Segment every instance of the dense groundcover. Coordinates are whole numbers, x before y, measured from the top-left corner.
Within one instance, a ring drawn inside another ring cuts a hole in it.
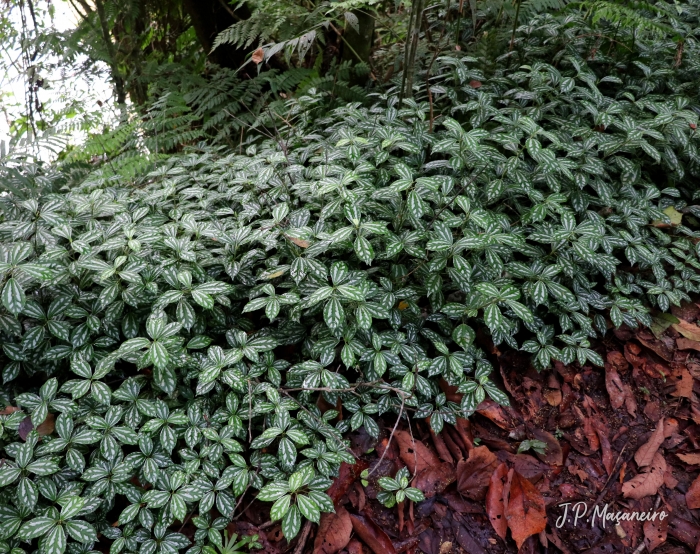
[[[595,31],[575,17],[542,16],[519,29],[512,52],[486,68],[481,60],[457,55],[436,60],[439,75],[416,87],[415,99],[402,102],[391,91],[373,98],[371,105],[352,104],[320,116],[321,94],[309,94],[289,102],[289,118],[268,139],[241,150],[200,145],[170,157],[136,183],[93,175],[80,186],[27,199],[3,195],[0,236],[2,371],[0,442],[0,552],[88,553],[100,538],[113,552],[196,552],[221,542],[221,530],[253,496],[272,503],[271,520],[281,519],[285,537],[296,536],[305,518],[314,521],[334,506],[325,492],[342,461],[354,461],[342,435],[363,427],[369,435],[378,435],[377,417],[429,418],[434,431],[471,414],[487,396],[503,404],[509,399],[490,378],[491,366],[479,340],[530,352],[537,368],[552,363],[603,364],[592,343],[611,327],[651,325],[651,316],[698,293],[700,240],[698,105],[700,74],[697,21],[637,37],[625,59],[609,58],[595,47]],[[194,543],[177,530],[192,516],[198,528]],[[461,405],[446,401],[444,383],[464,394]]]

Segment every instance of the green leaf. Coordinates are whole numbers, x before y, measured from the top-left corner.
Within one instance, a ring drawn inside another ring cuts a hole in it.
[[[10,277],[3,288],[1,297],[3,306],[12,314],[17,315],[22,311],[26,302],[25,294],[23,289],[16,279]]]

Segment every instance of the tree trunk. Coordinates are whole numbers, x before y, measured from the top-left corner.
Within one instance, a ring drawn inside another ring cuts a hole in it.
[[[343,34],[342,57],[342,61],[350,61],[354,64],[363,63],[369,66],[369,60],[371,55],[375,24],[374,18],[367,12],[360,10],[354,10],[352,13],[358,18],[359,33],[347,22]],[[354,84],[363,84],[367,79],[366,75],[362,77],[353,78]]]
[[[184,0],[183,5],[191,20],[199,42],[207,53],[209,60],[223,67],[237,69],[244,63],[246,52],[227,44],[220,46],[212,52],[211,50],[217,35],[236,22],[250,17],[250,11],[247,6],[243,5],[234,11],[227,3],[227,0]]]

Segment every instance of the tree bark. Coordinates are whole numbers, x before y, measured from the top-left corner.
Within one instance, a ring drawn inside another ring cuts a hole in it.
[[[234,10],[226,4],[226,0],[183,0],[183,5],[190,18],[198,39],[207,54],[209,60],[223,67],[238,69],[245,61],[246,52],[238,49],[231,45],[222,45],[212,52],[212,47],[217,35],[236,22],[250,17],[250,10],[244,5]]]

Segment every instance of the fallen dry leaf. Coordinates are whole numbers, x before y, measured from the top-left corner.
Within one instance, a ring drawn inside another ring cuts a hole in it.
[[[693,378],[689,371],[684,367],[679,367],[681,368],[674,369],[669,379],[675,384],[675,390],[671,392],[671,396],[677,397],[690,398],[692,397],[693,389]]]
[[[679,350],[693,350],[700,351],[700,342],[690,339],[682,337],[676,339],[676,345]]]
[[[635,461],[640,468],[651,464],[658,449],[664,440],[664,419],[662,416],[657,424],[656,428],[646,443],[638,449],[634,456]]]
[[[346,547],[350,541],[353,526],[349,514],[343,506],[337,508],[335,513],[322,513],[318,531],[314,545],[314,554],[335,554]]]
[[[419,473],[428,468],[440,466],[440,459],[426,446],[423,443],[414,441],[410,434],[406,431],[396,431],[395,438],[399,446],[400,457],[411,473],[415,474]]]
[[[13,413],[21,410],[21,408],[11,406],[7,406],[2,410],[0,410],[0,415],[9,415]]]
[[[509,472],[510,488],[505,512],[507,524],[519,549],[527,538],[544,531],[547,523],[544,499],[540,493],[531,482],[511,468]]]
[[[284,236],[293,243],[302,248],[307,248],[310,246],[310,242],[299,238],[287,235]]]
[[[55,429],[55,421],[53,413],[48,413],[46,419],[35,429],[40,436],[46,436],[52,434]],[[19,436],[24,441],[28,435],[34,428],[30,418],[28,415],[20,424],[18,431]]]
[[[664,481],[664,475],[667,467],[665,460],[658,451],[654,456],[651,464],[644,472],[639,474],[629,481],[625,482],[622,486],[623,497],[627,498],[640,499],[655,494]]]
[[[504,492],[505,483],[508,477],[508,469],[505,463],[501,463],[492,474],[486,498],[486,511],[493,528],[500,537],[505,540],[508,526],[505,515]]]
[[[386,533],[370,517],[361,515],[350,514],[354,531],[375,554],[396,554],[395,548],[392,542]]]
[[[348,543],[347,550],[348,554],[363,554],[363,548],[361,543],[356,539],[352,539],[349,544]]]
[[[685,497],[686,499],[686,503],[689,509],[695,509],[700,508],[700,476],[693,481],[693,482],[686,493]]]
[[[413,487],[417,488],[423,492],[426,498],[429,498],[440,493],[450,484],[455,481],[456,477],[454,467],[451,463],[442,462],[434,466],[428,467],[418,472],[412,483]]]
[[[700,327],[694,324],[687,321],[681,319],[678,324],[672,324],[672,328],[686,338],[695,341],[700,341]]]
[[[344,496],[351,486],[360,475],[361,472],[368,467],[368,462],[359,459],[353,464],[348,464],[342,461],[339,471],[339,475],[333,481],[327,493],[336,505],[340,499]]]
[[[264,57],[264,50],[261,46],[260,48],[256,49],[252,55],[252,60],[255,64],[259,64],[263,61]]]
[[[534,438],[546,444],[546,449],[544,454],[536,453],[537,457],[544,462],[551,465],[560,466],[563,464],[563,452],[560,444],[556,437],[543,429],[534,427],[529,430]]]
[[[602,461],[608,475],[612,475],[614,468],[615,458],[612,452],[609,436],[609,430],[604,422],[599,419],[593,419],[592,423],[598,436],[601,447]]]
[[[700,453],[686,453],[684,454],[675,454],[679,459],[684,462],[691,465],[700,465]]]
[[[504,408],[492,400],[488,399],[482,401],[477,408],[476,412],[486,417],[502,429],[509,430],[513,428],[513,423],[508,416]]]
[[[470,451],[468,459],[460,461],[457,466],[457,487],[460,493],[473,500],[483,500],[489,487],[491,476],[498,465],[498,461],[495,455],[485,446],[478,446]]]
[[[561,390],[557,389],[544,389],[543,395],[547,403],[551,406],[555,407],[560,405],[562,401],[562,394]]]
[[[636,417],[636,413],[637,405],[631,387],[623,382],[615,366],[611,364],[605,363],[606,377],[606,388],[610,398],[611,406],[618,410],[624,403],[628,412],[632,417]]]
[[[644,522],[643,528],[644,538],[644,542],[648,551],[651,552],[657,547],[666,542],[668,529],[669,517],[664,517],[662,521],[658,516],[655,519]]]
[[[573,410],[582,423],[583,427],[583,431],[589,444],[591,450],[596,451],[600,449],[600,444],[597,433],[593,427],[591,420],[585,416],[578,406],[573,405]]]

